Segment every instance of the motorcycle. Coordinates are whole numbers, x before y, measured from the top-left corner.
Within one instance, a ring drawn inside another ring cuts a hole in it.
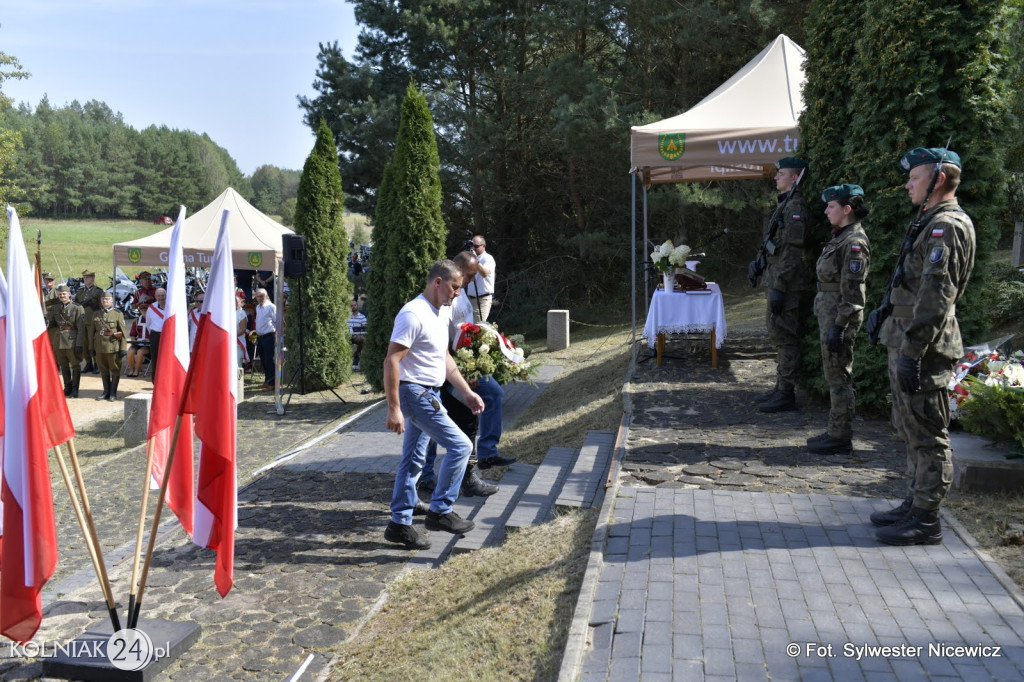
[[[111,282],[111,287],[105,290],[113,293],[114,303],[114,307],[119,310],[124,314],[126,320],[137,318],[139,314],[138,310],[133,305],[138,286],[122,271],[120,267],[117,267]]]

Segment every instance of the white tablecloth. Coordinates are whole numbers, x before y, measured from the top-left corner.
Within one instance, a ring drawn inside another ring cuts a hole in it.
[[[706,284],[711,293],[695,294],[678,291],[670,292],[655,290],[645,326],[644,334],[650,348],[654,347],[658,333],[674,334],[679,333],[709,333],[713,328],[716,335],[716,348],[721,348],[727,332],[723,299],[719,286],[710,282]]]

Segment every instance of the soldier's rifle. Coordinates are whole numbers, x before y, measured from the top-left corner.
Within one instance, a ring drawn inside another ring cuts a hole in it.
[[[748,266],[748,281],[753,288],[757,287],[760,278],[767,266],[767,257],[773,255],[779,246],[773,241],[780,227],[787,208],[807,169],[803,168],[783,201],[770,218],[771,222],[768,233],[760,247],[757,256]]]
[[[892,290],[902,284],[904,273],[904,266],[906,258],[920,233],[923,223],[922,219],[929,199],[935,187],[944,160],[940,159],[935,165],[923,200],[915,217],[910,223],[899,253],[898,259],[887,286],[881,305],[870,312],[867,319],[866,328],[868,338],[870,345],[877,345],[880,339],[881,329],[885,321],[892,313],[894,307],[891,301]],[[951,141],[951,137],[946,146],[947,151]]]

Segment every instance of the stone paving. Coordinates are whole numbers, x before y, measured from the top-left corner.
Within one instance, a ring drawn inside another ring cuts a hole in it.
[[[581,595],[573,633],[560,680],[606,680],[1021,679],[1024,675],[1024,598],[998,564],[976,549],[970,534],[950,515],[944,513],[944,543],[940,546],[898,548],[878,544],[868,517],[872,511],[888,508],[903,495],[903,445],[893,442],[885,421],[857,420],[852,455],[821,457],[804,452],[804,439],[824,430],[826,409],[807,400],[799,412],[765,416],[754,409],[750,397],[767,390],[774,365],[767,350],[756,338],[730,338],[717,370],[710,369],[707,349],[683,341],[683,354],[660,367],[640,362],[631,381],[632,421],[618,487],[606,498],[597,532],[597,561],[593,555]]]
[[[385,428],[382,400],[342,419],[342,404],[329,394],[296,397],[284,416],[274,415],[269,393],[239,405],[238,479],[239,498],[233,590],[221,601],[213,585],[214,552],[192,545],[166,510],[142,602],[142,617],[201,624],[200,641],[156,678],[179,680],[282,680],[295,672],[311,655],[306,680],[329,669],[331,658],[325,650],[349,638],[414,555],[382,540],[402,439]],[[141,446],[84,466],[85,480],[119,611],[124,622],[145,456]],[[55,488],[58,505],[59,571],[43,590],[44,618],[35,642],[63,642],[110,621],[64,490]],[[504,418],[510,426],[561,368],[543,367],[536,386],[518,384],[507,389]],[[0,676],[4,679],[38,679],[43,664],[0,647]]]

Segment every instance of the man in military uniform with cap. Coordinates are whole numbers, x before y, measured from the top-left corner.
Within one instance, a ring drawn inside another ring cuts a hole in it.
[[[51,273],[44,271],[42,274],[42,286],[41,291],[44,308],[44,314],[58,303],[57,293],[54,285],[55,279]]]
[[[118,397],[117,392],[122,364],[122,358],[126,355],[129,335],[122,313],[113,307],[113,296],[111,292],[103,291],[101,299],[101,307],[92,318],[89,330],[103,386],[103,393],[96,400],[116,401]]]
[[[85,322],[86,328],[90,331],[86,335],[84,349],[84,357],[87,363],[83,371],[88,372],[99,373],[95,358],[95,350],[92,345],[92,319],[100,307],[100,298],[104,291],[94,284],[95,272],[87,269],[82,274],[82,285],[75,293],[73,301],[84,308],[86,317]]]
[[[799,307],[801,293],[808,287],[809,279],[803,260],[805,233],[806,207],[799,191],[798,180],[807,167],[806,161],[796,157],[784,157],[776,163],[777,206],[766,227],[767,265],[760,282],[767,288],[767,303],[766,320],[769,337],[777,349],[777,366],[776,383],[771,391],[758,397],[757,403],[759,411],[771,413],[796,410],[795,388],[801,359],[801,326]],[[774,225],[775,233],[770,235]]]
[[[951,484],[952,468],[948,429],[950,410],[946,387],[951,370],[964,351],[954,306],[965,290],[974,266],[976,243],[973,222],[958,204],[955,194],[961,179],[960,155],[943,148],[916,148],[907,153],[899,163],[910,175],[905,187],[913,204],[924,207],[918,220],[913,221],[902,253],[902,273],[896,272],[891,284],[892,312],[882,325],[879,336],[888,349],[888,366],[897,430],[903,437],[907,446],[908,496],[897,508],[870,515],[879,541],[894,545],[940,544],[943,536],[937,511]]]
[[[47,311],[47,325],[49,337],[55,357],[62,374],[64,382],[64,395],[74,398],[78,398],[81,373],[80,361],[83,350],[82,346],[86,333],[84,308],[72,302],[69,286],[62,284],[55,288],[56,303]]]

